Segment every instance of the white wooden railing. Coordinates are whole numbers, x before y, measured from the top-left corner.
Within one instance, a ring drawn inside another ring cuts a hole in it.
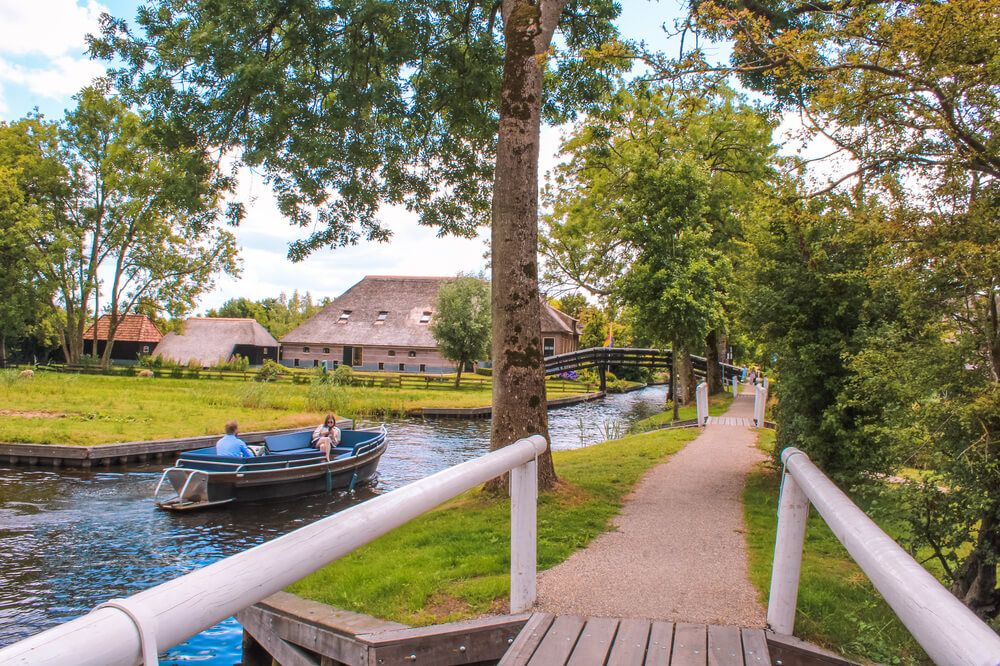
[[[762,386],[755,386],[754,405],[754,416],[755,426],[759,428],[764,427],[766,406],[768,395],[768,388],[766,384]]]
[[[706,382],[701,382],[696,389],[696,409],[698,425],[700,427],[706,425],[709,416],[708,401],[708,388]]]
[[[536,590],[536,542],[537,456],[546,449],[546,439],[538,434],[345,510],[273,540],[127,598],[100,605],[86,615],[23,640],[0,650],[0,664],[101,666],[157,663],[157,654],[180,643],[454,497],[510,470],[511,474],[511,609],[515,614],[533,606]]]
[[[914,637],[936,663],[952,665],[966,664],[993,665],[1000,663],[1000,637],[955,597],[872,521],[810,461],[807,455],[790,446],[782,452],[784,471],[778,514],[778,524],[767,616],[768,626],[777,633],[789,634],[793,632],[805,529],[810,503],[816,508],[832,531]]]

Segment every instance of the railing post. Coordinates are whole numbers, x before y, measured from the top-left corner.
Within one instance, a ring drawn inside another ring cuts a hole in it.
[[[696,389],[696,410],[698,423],[699,427],[703,426],[707,423],[708,413],[707,382],[701,382]]]
[[[733,388],[733,399],[737,398],[739,394],[739,378],[737,375],[733,375],[732,379],[733,383],[732,390]]]
[[[793,633],[805,532],[810,503],[806,495],[790,473],[785,470],[782,479],[782,486],[778,512],[778,522],[767,613],[767,624],[774,632],[789,635]]]
[[[761,386],[757,386],[755,392],[754,417],[756,427],[764,427],[766,405],[768,392],[766,388]]]
[[[511,613],[519,613],[530,609],[534,604],[536,596],[537,542],[537,458],[513,468],[510,473],[511,515],[511,556],[510,607]]]

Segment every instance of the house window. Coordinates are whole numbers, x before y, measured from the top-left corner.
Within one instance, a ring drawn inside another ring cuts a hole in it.
[[[416,356],[416,352],[411,350],[411,351],[408,352],[408,357],[411,358],[415,358]]]
[[[419,369],[419,370],[421,373],[426,372],[426,364],[420,364]]]
[[[325,354],[329,354],[330,352],[330,348],[328,347],[324,347],[323,349],[323,353]]]
[[[396,354],[395,350],[388,350],[387,355],[390,357],[394,357]]]
[[[432,314],[431,312],[425,311],[422,316],[420,320],[421,325],[422,324],[426,324],[430,321]]]
[[[303,347],[303,353],[308,353],[310,352],[310,348],[308,347]]]
[[[386,320],[388,313],[387,311],[380,311],[378,314],[376,321],[378,323],[384,322]]]
[[[401,372],[405,371],[406,367],[405,363],[399,363],[399,371]]]
[[[378,365],[378,370],[384,370],[384,362],[379,362]]]
[[[338,323],[346,323],[349,319],[351,315],[352,311],[350,310],[344,310],[338,319]]]
[[[318,359],[314,359],[313,364],[314,364],[313,367],[318,367],[319,365],[319,361]]]
[[[142,353],[149,353],[149,347],[148,345],[144,345],[142,348]]]
[[[555,342],[554,338],[545,337],[547,338],[543,338],[543,356],[547,357],[554,355],[554,350]]]
[[[294,358],[294,367],[299,367],[300,363],[300,361],[297,357],[295,360]]]

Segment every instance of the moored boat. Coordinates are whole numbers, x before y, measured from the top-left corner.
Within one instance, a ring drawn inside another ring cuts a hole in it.
[[[156,507],[173,510],[189,510],[236,502],[288,497],[315,492],[353,489],[363,485],[370,485],[376,480],[378,463],[387,446],[385,426],[375,430],[343,430],[339,445],[330,451],[330,459],[310,445],[312,429],[266,437],[261,454],[252,458],[215,455],[215,446],[182,453],[173,466],[164,470],[154,493]],[[161,494],[164,488],[172,488],[175,495]]]

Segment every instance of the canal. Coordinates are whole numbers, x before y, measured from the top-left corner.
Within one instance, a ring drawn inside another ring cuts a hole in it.
[[[229,506],[184,515],[154,510],[151,497],[161,469],[153,467],[91,472],[0,466],[0,647],[82,615],[110,598],[125,597],[284,534],[379,493],[387,492],[446,468],[484,454],[489,450],[489,420],[405,420],[387,423],[389,446],[380,463],[380,482],[374,490],[362,490],[350,496],[313,495],[286,501]],[[550,431],[554,449],[572,449],[620,437],[631,424],[663,409],[665,388],[652,387],[631,393],[614,395],[592,402],[550,411]],[[241,627],[231,618],[161,655],[163,664],[199,663],[211,666],[232,666],[240,661]]]

